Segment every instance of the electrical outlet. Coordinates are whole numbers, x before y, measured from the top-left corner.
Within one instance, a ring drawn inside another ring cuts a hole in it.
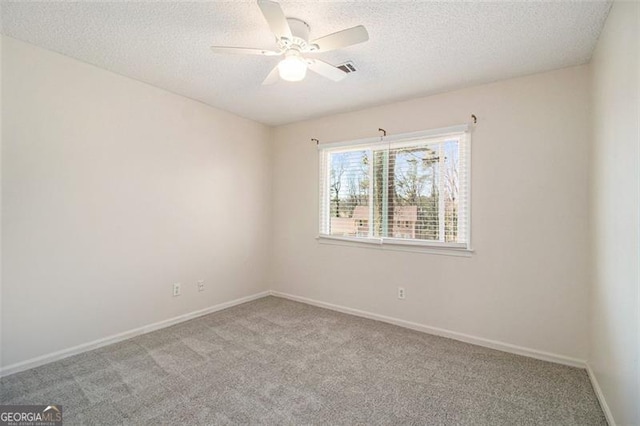
[[[405,296],[405,291],[404,287],[398,287],[398,296],[397,294],[398,299],[404,300],[406,295]]]
[[[173,286],[173,297],[181,295],[181,283],[174,283]]]
[[[198,280],[197,283],[197,287],[199,292],[200,292],[204,291],[205,287],[204,280]]]

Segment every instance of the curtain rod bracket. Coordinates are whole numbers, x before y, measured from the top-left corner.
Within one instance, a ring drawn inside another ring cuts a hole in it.
[[[474,114],[471,115],[471,116],[473,120],[473,123],[476,124],[477,124],[477,116]]]
[[[387,136],[387,131],[384,129],[383,128],[379,128],[378,131],[382,133],[382,136]]]
[[[315,138],[312,138],[311,141],[316,143],[317,146],[319,144],[319,140]]]

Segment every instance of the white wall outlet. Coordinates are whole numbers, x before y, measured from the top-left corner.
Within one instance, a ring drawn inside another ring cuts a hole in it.
[[[197,287],[199,292],[200,292],[204,291],[205,287],[205,283],[204,280],[198,280],[197,283]]]
[[[181,283],[174,283],[173,286],[173,297],[181,295]]]
[[[405,292],[405,288],[403,287],[398,287],[398,296],[397,294],[398,299],[404,300],[406,295]]]

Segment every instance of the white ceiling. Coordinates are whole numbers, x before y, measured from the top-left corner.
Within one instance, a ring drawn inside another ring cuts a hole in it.
[[[298,2],[283,0],[281,4],[287,16],[303,19],[311,25],[311,39],[361,23],[369,30],[370,42],[316,56],[334,64],[352,60],[359,70],[337,84],[310,73],[302,83],[280,82],[272,86],[262,86],[261,82],[279,60],[274,57],[215,55],[208,48],[212,44],[269,48],[275,47],[272,34],[254,1],[166,2],[2,2],[2,33],[8,35],[270,125],[277,125],[329,114],[435,93],[481,83],[585,63],[589,60],[610,7],[607,1],[496,2],[358,1],[314,1]]]

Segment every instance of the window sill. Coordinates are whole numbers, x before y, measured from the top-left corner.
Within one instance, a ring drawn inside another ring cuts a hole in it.
[[[325,235],[320,235],[315,238],[321,244],[335,245],[368,248],[370,249],[387,250],[409,252],[451,256],[462,257],[471,257],[475,250],[462,247],[448,246],[419,241],[411,240],[367,239],[352,237],[348,237]]]

